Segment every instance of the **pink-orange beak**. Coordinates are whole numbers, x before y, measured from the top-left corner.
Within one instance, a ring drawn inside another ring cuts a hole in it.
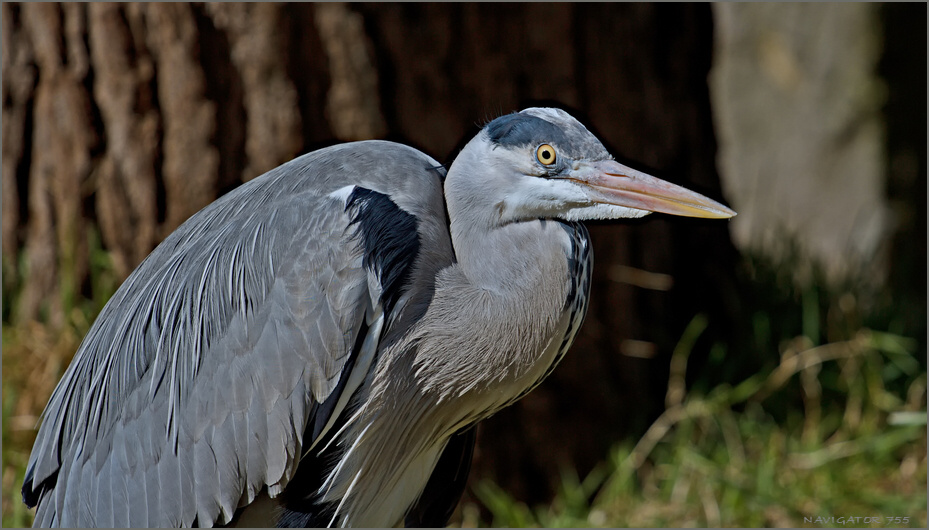
[[[730,218],[736,215],[735,211],[711,199],[682,187],[635,170],[612,160],[606,160],[586,164],[582,170],[573,172],[569,178],[586,186],[591,190],[592,199],[596,202],[655,212],[681,216],[708,218]]]

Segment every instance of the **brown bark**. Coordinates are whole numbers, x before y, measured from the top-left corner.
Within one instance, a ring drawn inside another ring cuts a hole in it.
[[[30,34],[40,75],[34,103],[34,125],[32,139],[32,162],[29,175],[29,208],[30,224],[26,243],[27,271],[19,313],[20,317],[35,318],[43,307],[48,308],[53,322],[61,322],[74,299],[87,271],[86,244],[82,211],[84,184],[91,170],[91,153],[97,140],[91,124],[90,102],[82,83],[87,72],[86,50],[80,37],[83,30],[82,9],[77,5],[30,4],[22,6],[24,28]]]
[[[211,142],[215,134],[215,105],[205,97],[206,86],[203,70],[200,64],[197,27],[191,7],[187,4],[175,3],[147,3],[145,7],[147,43],[156,61],[158,97],[163,121],[163,158],[162,173],[166,196],[166,216],[161,237],[165,237],[191,215],[215,199],[218,176],[218,154]]]
[[[300,137],[301,124],[297,101],[297,92],[288,75],[285,63],[287,41],[280,27],[286,25],[282,17],[283,5],[270,3],[244,4],[209,3],[205,7],[215,26],[226,32],[231,46],[231,58],[241,77],[245,93],[244,104],[247,118],[245,148],[248,158],[247,166],[242,171],[243,180],[248,180],[265,172],[290,159],[297,154],[302,144]]]
[[[314,4],[314,16],[319,34],[330,65],[331,83],[327,99],[326,112],[336,138],[345,141],[350,141],[377,138],[386,134],[386,125],[380,111],[377,74],[372,61],[371,45],[365,34],[361,15],[350,10],[346,4],[334,2]]]
[[[446,163],[486,120],[536,103],[568,106],[616,153],[669,179],[719,197],[706,81],[711,45],[709,7],[593,4],[372,4],[368,5],[244,4],[4,4],[4,141],[3,148],[4,252],[24,252],[28,266],[20,295],[19,318],[34,318],[45,305],[53,322],[64,320],[60,291],[75,293],[86,277],[88,231],[97,224],[118,275],[123,277],[171,230],[216,196],[312,147],[338,140],[386,136],[412,144]],[[582,475],[622,435],[632,431],[661,409],[667,355],[698,306],[723,321],[728,308],[732,256],[724,224],[687,223],[658,219],[643,223],[591,227],[597,263],[589,316],[574,349],[547,383],[482,427],[474,478],[494,476],[521,499],[541,500],[558,481],[559,465],[577,465]],[[671,291],[648,290],[615,280],[614,264],[672,276]],[[27,184],[28,210],[16,209],[19,186]],[[644,344],[652,359],[622,355]],[[682,255],[713,255],[713,260],[682,259]]]
[[[20,224],[27,212],[20,212],[18,174],[20,167],[25,165],[27,117],[34,93],[37,76],[31,43],[19,20],[21,15],[19,6],[6,3],[0,5],[2,12],[2,66],[4,74],[2,80],[2,247],[4,267],[4,287],[16,285],[18,277],[17,258],[22,240]]]
[[[109,249],[115,271],[121,277],[127,276],[134,266],[142,260],[158,241],[157,181],[155,162],[159,154],[159,115],[154,105],[154,96],[151,85],[155,69],[151,56],[132,30],[142,24],[139,5],[89,4],[89,39],[95,74],[94,98],[100,112],[106,145],[106,150],[96,169],[95,189],[97,217],[104,245]]]

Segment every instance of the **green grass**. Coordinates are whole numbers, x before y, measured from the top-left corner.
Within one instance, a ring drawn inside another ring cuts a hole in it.
[[[2,332],[3,357],[2,404],[2,457],[3,463],[2,486],[2,527],[31,526],[33,515],[21,501],[20,492],[27,462],[35,436],[34,428],[37,424],[39,415],[77,347],[79,339],[87,329],[76,316],[65,330],[56,331],[35,322],[14,327],[4,325]]]
[[[462,526],[527,527],[765,527],[926,527],[926,374],[912,356],[914,341],[890,334],[861,330],[851,340],[814,346],[804,336],[786,348],[776,369],[752,376],[735,385],[718,385],[707,394],[670,392],[667,409],[635,444],[620,443],[602,464],[581,481],[570,470],[564,471],[561,489],[550,505],[529,508],[489,482],[481,482],[473,493],[492,515],[483,521],[476,506],[464,507]],[[702,330],[704,323],[697,317],[688,329],[672,360],[671,389],[681,380],[694,331]],[[888,385],[908,373],[912,376],[903,397],[888,391]],[[797,400],[803,404],[780,418],[769,410]]]
[[[529,507],[489,482],[480,482],[471,493],[480,502],[461,507],[460,526],[531,527],[694,527],[698,526],[883,527],[925,527],[927,522],[926,350],[925,303],[859,279],[829,282],[819,268],[790,248],[782,261],[746,255],[739,270],[741,321],[732,324],[743,332],[726,337],[728,342],[709,345],[705,365],[688,368],[689,355],[714,324],[698,314],[683,333],[671,358],[665,412],[636,440],[621,441],[588,476],[580,479],[572,469],[562,471],[563,482],[551,504]]]
[[[3,528],[31,526],[32,515],[22,502],[18,502],[18,491],[21,486],[28,457],[28,453],[23,450],[23,444],[17,443],[12,435],[11,420],[14,414],[14,405],[17,396],[16,392],[4,384],[2,409],[3,415],[3,434],[2,438],[3,446],[3,471],[2,480],[3,502]]]

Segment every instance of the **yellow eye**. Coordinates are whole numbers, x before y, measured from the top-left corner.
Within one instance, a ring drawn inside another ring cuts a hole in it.
[[[547,144],[543,144],[538,147],[536,155],[539,162],[545,165],[551,165],[555,163],[556,159],[556,154],[555,150],[551,145]]]

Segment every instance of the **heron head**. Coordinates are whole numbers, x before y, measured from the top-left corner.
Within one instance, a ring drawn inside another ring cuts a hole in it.
[[[450,208],[483,206],[492,225],[543,218],[569,220],[633,218],[657,212],[683,216],[711,218],[728,218],[737,214],[723,205],[699,194],[625,166],[615,161],[599,140],[574,118],[560,109],[530,108],[520,112],[503,116],[488,123],[462,151],[450,169],[446,183],[446,193]]]

